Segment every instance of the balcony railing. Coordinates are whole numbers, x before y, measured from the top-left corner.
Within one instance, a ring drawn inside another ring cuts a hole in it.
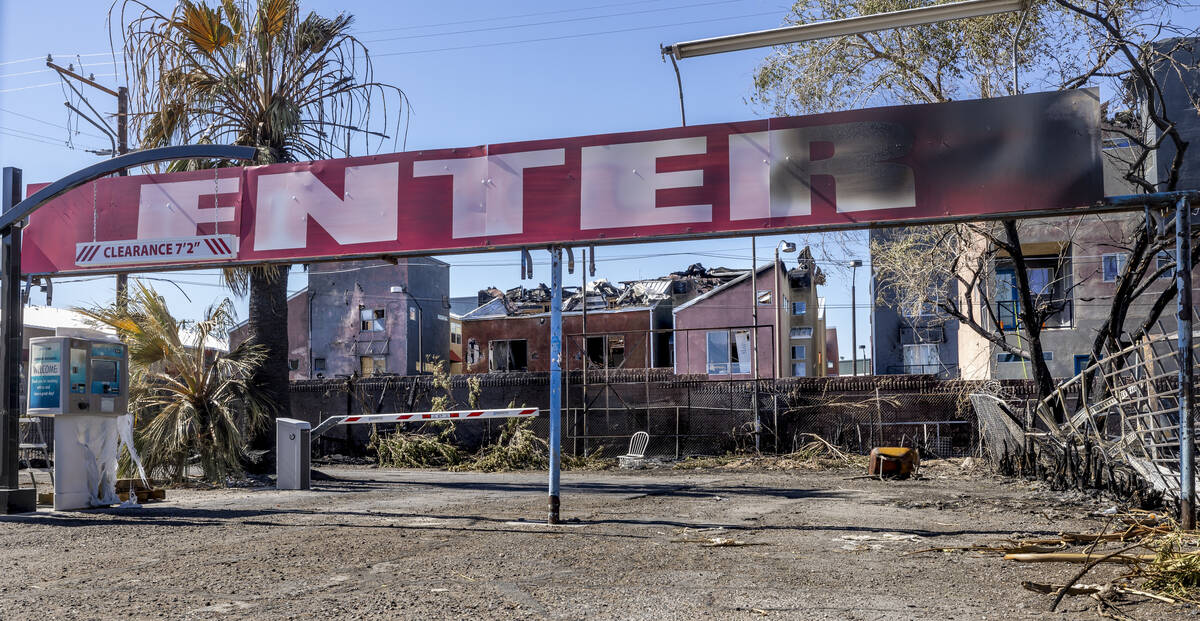
[[[945,334],[943,326],[900,326],[900,341],[901,345],[910,344],[939,343],[945,342]]]
[[[1047,318],[1041,328],[1056,328],[1071,327],[1073,318],[1073,300],[1069,300],[1046,301],[1047,304],[1052,303],[1062,306],[1061,310]],[[1015,300],[997,301],[997,315],[1004,328],[1008,330],[1015,330],[1018,326],[1020,306],[1019,301]],[[1035,298],[1035,303],[1042,302]]]

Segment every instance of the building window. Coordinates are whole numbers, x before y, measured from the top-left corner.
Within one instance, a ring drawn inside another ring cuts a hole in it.
[[[625,352],[625,335],[599,335],[587,337],[585,343],[588,366],[606,368],[618,368],[623,365]]]
[[[1163,250],[1158,253],[1156,257],[1156,270],[1161,270],[1166,267],[1175,263],[1175,254],[1174,250]],[[1161,279],[1173,279],[1174,275],[1173,270],[1166,270],[1158,277]]]
[[[468,340],[466,347],[466,364],[469,366],[475,365],[479,363],[481,358],[481,349],[476,339],[473,338]]]
[[[799,316],[806,314],[806,301],[797,301],[792,303],[792,314]]]
[[[807,377],[807,366],[806,362],[793,362],[792,367],[792,375],[795,377]]]
[[[299,360],[297,359],[289,359],[288,364],[289,370],[294,371],[298,370]]]
[[[360,331],[367,332],[381,332],[385,330],[385,309],[362,309],[360,312]]]
[[[326,359],[322,357],[323,358],[313,358],[313,369],[314,373],[326,373]]]
[[[1014,354],[1004,352],[997,354],[997,362],[1004,363],[1016,363],[1023,362],[1026,360]],[[1053,352],[1049,351],[1044,351],[1042,356],[1044,361],[1053,361]]]
[[[1128,259],[1128,255],[1123,253],[1102,254],[1102,260],[1103,282],[1115,282],[1124,269]]]
[[[372,356],[360,356],[360,374],[364,376],[383,374],[387,372],[386,356],[374,355]]]
[[[812,338],[813,334],[813,327],[794,327],[790,329],[790,338],[795,339],[803,339]]]
[[[450,344],[461,344],[462,340],[461,325],[459,324],[450,324]]]
[[[807,360],[807,347],[803,345],[792,345],[791,348],[791,355],[792,359],[797,360]]]
[[[489,372],[528,371],[528,362],[527,341],[523,339],[515,340],[494,340],[489,342]]]
[[[413,307],[409,307],[408,312],[409,310],[409,321],[417,321],[417,309]]]
[[[935,374],[940,372],[941,368],[940,353],[936,344],[906,344],[902,346],[903,373],[916,374]]]
[[[711,375],[745,374],[750,373],[750,331],[742,328],[737,330],[725,330],[707,331],[706,336],[706,350],[707,359],[706,372]]]
[[[758,290],[757,295],[758,305],[770,305],[772,302],[772,290]]]
[[[1069,327],[1072,323],[1072,301],[1069,296],[1070,289],[1071,259],[1055,256],[1027,257],[1025,261],[1031,297],[1036,308],[1055,311],[1044,320],[1043,328]],[[1010,262],[1003,262],[996,269],[996,297],[997,317],[1005,330],[1017,329],[1021,313],[1019,292],[1014,268]]]
[[[1074,374],[1078,375],[1084,371],[1089,365],[1091,358],[1091,354],[1076,354],[1074,357]]]

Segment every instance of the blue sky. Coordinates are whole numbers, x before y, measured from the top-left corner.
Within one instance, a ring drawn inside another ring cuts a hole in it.
[[[741,0],[598,0],[594,3],[518,0],[511,2],[342,2],[307,0],[303,9],[330,15],[344,10],[357,16],[357,33],[374,54],[376,79],[402,87],[414,105],[406,148],[415,150],[678,126],[679,106],[674,71],[660,56],[658,44],[777,27],[790,6],[789,2]],[[113,62],[106,20],[109,1],[63,0],[53,3],[0,0],[0,165],[22,167],[27,182],[52,180],[99,159],[85,150],[109,146],[96,129],[81,124],[81,134],[69,136],[63,89],[43,64],[48,52],[60,63],[73,63],[111,87],[124,82]],[[689,125],[766,117],[766,112],[749,104],[753,69],[769,51],[758,50],[685,60],[680,63]],[[749,267],[750,238],[602,247],[597,254],[597,275],[614,281],[661,275],[699,261],[709,266]],[[505,288],[519,284],[518,257],[510,252],[449,257],[453,295],[471,295],[487,285]],[[228,295],[212,270],[149,275],[180,316],[195,317],[204,307]],[[828,324],[839,328],[840,352],[850,353],[850,273],[842,264],[852,258],[868,259],[862,241],[829,252],[828,283],[820,293],[828,299]],[[54,306],[85,305],[112,301],[112,277],[55,284]],[[862,345],[868,333],[868,277],[859,269],[858,326]],[[781,237],[758,237],[758,258],[766,260]],[[535,252],[537,281],[549,281],[547,252]],[[115,104],[101,94],[90,99],[103,112],[115,110]],[[297,269],[290,280],[291,290],[302,289],[307,278]],[[149,2],[167,10],[174,2]],[[244,318],[245,301],[237,302]],[[35,292],[34,304],[45,301]]]

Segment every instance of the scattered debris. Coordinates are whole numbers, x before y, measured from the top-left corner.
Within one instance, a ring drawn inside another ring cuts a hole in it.
[[[922,537],[912,534],[885,533],[877,535],[870,534],[852,535],[844,535],[833,539],[834,542],[846,542],[840,549],[855,551],[878,550],[883,549],[883,543],[908,542],[922,541]],[[868,542],[883,542],[881,543],[866,543]]]
[[[1065,584],[1021,583],[1025,589],[1056,596],[1049,609],[1054,611],[1064,596],[1087,596],[1095,599],[1102,609],[1116,611],[1111,599],[1117,596],[1138,596],[1172,604],[1184,602],[1200,605],[1200,531],[1181,531],[1174,520],[1153,512],[1131,510],[1122,512],[1103,511],[1092,515],[1108,519],[1104,529],[1098,533],[1063,533],[1052,539],[1005,540],[969,546],[930,548],[909,553],[918,554],[933,552],[977,552],[987,554],[1003,554],[1003,559],[1019,562],[1085,564],[1084,568]],[[1102,584],[1086,584],[1079,582],[1099,564],[1124,564],[1128,570],[1109,582]],[[1114,549],[1099,549],[1105,544],[1121,546]],[[1073,546],[1082,546],[1082,551],[1067,551]]]

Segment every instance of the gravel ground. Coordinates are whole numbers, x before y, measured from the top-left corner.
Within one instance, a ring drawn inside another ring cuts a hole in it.
[[[1061,531],[1100,530],[1103,520],[1083,517],[1099,504],[1065,499],[1030,484],[959,475],[954,468],[935,469],[922,480],[887,482],[852,478],[853,472],[657,470],[563,473],[563,525],[545,525],[545,473],[484,474],[326,467],[335,480],[315,482],[312,492],[282,492],[272,489],[170,490],[166,502],[128,510],[101,510],[0,517],[0,619],[166,618],[337,619],[389,618],[508,619],[1085,619],[1096,618],[1094,605],[1086,598],[1068,598],[1061,613],[1045,613],[1051,598],[1021,589],[1021,580],[1064,583],[1079,567],[1056,564],[1023,565],[970,553],[903,555],[911,551],[1021,536],[1052,536]],[[1197,608],[1133,601],[1126,611],[1136,619],[1197,618]],[[707,548],[699,542],[711,537],[731,538],[750,545]]]

